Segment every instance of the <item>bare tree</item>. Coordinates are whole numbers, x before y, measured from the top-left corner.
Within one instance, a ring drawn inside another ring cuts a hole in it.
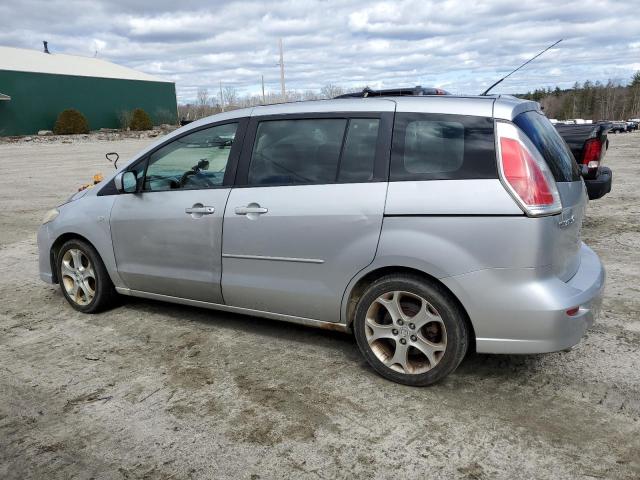
[[[634,118],[640,117],[640,71],[637,71],[634,75],[631,82],[630,87],[631,113]]]
[[[232,86],[224,86],[222,93],[223,97],[225,106],[228,107],[238,106],[238,92],[236,88]]]
[[[302,97],[305,100],[317,100],[323,97],[313,90],[307,90],[303,92]]]
[[[199,118],[204,117],[207,113],[208,108],[210,100],[207,88],[199,88],[197,92],[196,102],[197,106],[198,113],[197,114]]]
[[[344,89],[342,87],[329,83],[321,88],[320,93],[322,97],[329,99],[333,98],[344,93]]]
[[[286,101],[290,102],[294,102],[303,100],[303,94],[300,92],[296,90],[288,90],[287,89],[285,99],[286,97]]]

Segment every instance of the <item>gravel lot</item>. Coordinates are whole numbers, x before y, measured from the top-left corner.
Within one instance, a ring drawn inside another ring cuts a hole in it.
[[[351,336],[250,317],[133,299],[109,312],[88,317],[68,307],[59,290],[38,280],[35,232],[45,210],[61,202],[96,171],[112,169],[102,155],[116,149],[125,159],[151,140],[133,139],[62,144],[58,142],[0,143],[0,478],[119,478],[172,479],[195,478],[470,478],[640,478],[640,133],[613,135],[606,162],[614,171],[614,192],[590,205],[583,235],[607,265],[608,279],[603,316],[575,351],[535,356],[470,355],[453,375],[434,387],[419,389],[393,384],[377,376],[363,361]]]

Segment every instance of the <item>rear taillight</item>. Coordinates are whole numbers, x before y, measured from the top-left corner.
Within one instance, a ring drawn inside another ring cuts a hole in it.
[[[523,132],[513,124],[505,122],[497,122],[497,132],[499,143],[500,174],[505,185],[518,203],[529,216],[537,216],[553,214],[561,211],[562,207],[555,181],[545,161]]]
[[[501,146],[503,170],[505,178],[526,205],[548,206],[553,204],[554,200],[553,196],[541,170],[526,149],[517,140],[509,138],[501,138],[500,141]]]
[[[590,172],[597,169],[600,163],[602,148],[603,146],[601,140],[597,138],[591,138],[586,141],[583,149],[582,162],[583,165],[587,166]]]

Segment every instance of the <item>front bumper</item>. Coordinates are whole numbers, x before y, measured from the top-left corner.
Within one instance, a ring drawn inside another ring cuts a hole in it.
[[[56,282],[52,272],[51,251],[52,243],[49,233],[48,224],[40,225],[37,235],[37,241],[39,257],[39,276],[44,282],[52,284]]]
[[[558,351],[574,346],[578,343],[588,328],[592,326],[599,313],[605,281],[605,270],[597,255],[583,243],[580,251],[581,261],[578,271],[567,283],[553,275],[550,267],[522,269],[486,269],[458,276],[441,279],[461,301],[468,313],[476,334],[476,350],[481,353],[525,354]],[[580,307],[576,315],[568,316],[565,311],[574,307]]]

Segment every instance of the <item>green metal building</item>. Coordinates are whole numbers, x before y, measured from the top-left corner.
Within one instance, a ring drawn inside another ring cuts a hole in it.
[[[50,53],[0,46],[0,136],[35,134],[40,130],[52,130],[59,113],[67,108],[75,108],[86,116],[91,130],[102,128],[120,128],[120,114],[140,107],[149,114],[155,124],[177,122],[177,109],[175,84],[150,75],[96,58]]]

